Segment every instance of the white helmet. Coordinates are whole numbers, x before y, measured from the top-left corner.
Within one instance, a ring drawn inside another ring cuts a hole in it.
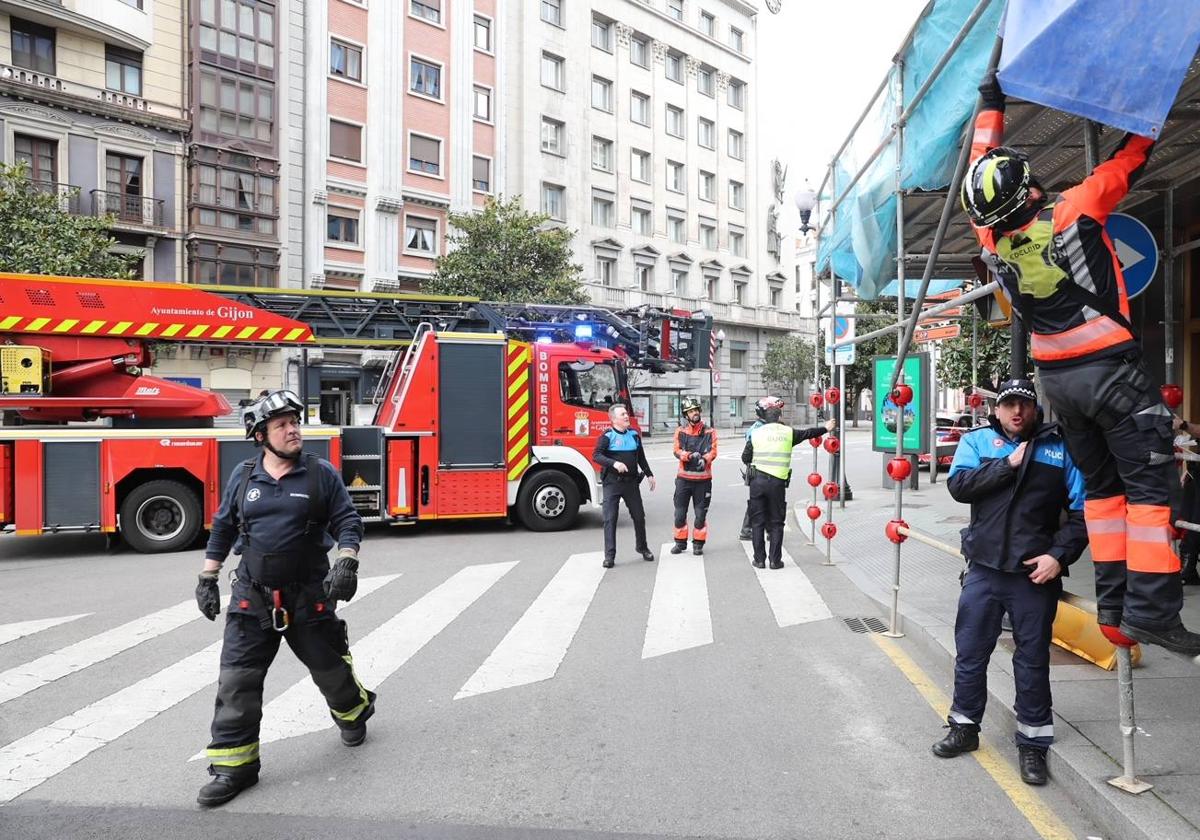
[[[289,413],[294,414],[299,418],[303,417],[304,408],[300,399],[292,390],[277,390],[260,399],[245,409],[243,416],[247,439],[254,439],[255,432],[262,430],[267,421],[274,417]]]

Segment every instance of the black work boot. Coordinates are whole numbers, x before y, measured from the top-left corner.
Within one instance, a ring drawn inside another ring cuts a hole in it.
[[[237,775],[210,771],[214,778],[201,788],[197,797],[198,804],[207,807],[214,807],[227,803],[233,799],[242,791],[257,784],[258,778],[258,773]]]
[[[784,568],[785,563],[781,560],[776,561],[770,561],[769,566],[770,569],[780,569]]]
[[[764,560],[754,559],[751,564],[753,567],[761,569],[765,568],[766,564]]]
[[[637,550],[643,560],[649,562],[654,561],[656,558],[654,554],[647,548],[642,548]]]
[[[931,749],[934,755],[944,758],[955,757],[963,753],[977,750],[979,746],[978,727],[973,725],[950,722],[946,728],[949,730],[944,738],[932,745]]]
[[[1200,635],[1187,630],[1181,622],[1169,629],[1149,629],[1130,624],[1127,619],[1122,619],[1119,629],[1124,635],[1140,643],[1158,645],[1172,652],[1191,657],[1200,656]]]
[[[752,539],[752,532],[748,529],[743,529],[739,535],[739,541],[748,541]]]
[[[340,729],[340,735],[342,743],[348,747],[355,747],[361,745],[366,739],[367,733],[366,722],[364,721],[357,726],[349,729]]]
[[[693,540],[693,555],[703,555],[705,541],[697,541]]]
[[[614,568],[614,559],[606,556],[603,560],[602,565],[605,568]]]
[[[1019,769],[1022,780],[1026,784],[1038,786],[1047,784],[1047,770],[1046,751],[1037,747],[1029,746],[1018,746],[1019,758]]]
[[[687,544],[687,540],[680,540],[676,539],[670,551],[671,554],[678,554],[682,553],[686,550]]]

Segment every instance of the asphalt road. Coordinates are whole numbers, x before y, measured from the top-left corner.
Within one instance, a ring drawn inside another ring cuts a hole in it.
[[[637,560],[626,520],[615,570],[600,570],[600,515],[590,509],[571,533],[533,534],[511,525],[485,524],[371,530],[363,550],[361,594],[344,609],[360,677],[379,692],[378,710],[362,748],[343,748],[297,660],[284,648],[267,678],[262,781],[223,809],[203,812],[193,800],[207,776],[196,754],[205,747],[215,688],[218,626],[203,620],[190,604],[200,552],[152,556],[105,551],[103,541],[88,537],[0,538],[0,804],[0,837],[253,838],[639,838],[1025,838],[1097,835],[1060,791],[1011,785],[1012,744],[990,742],[986,754],[1010,769],[1007,785],[972,757],[941,761],[928,752],[943,722],[925,695],[950,688],[909,643],[852,632],[843,620],[879,612],[836,568],[824,567],[792,522],[786,540],[793,562],[782,572],[755,572],[737,538],[745,497],[733,451],[718,461],[706,556]],[[669,544],[673,466],[657,442],[650,451],[662,483],[646,497],[653,545]]]

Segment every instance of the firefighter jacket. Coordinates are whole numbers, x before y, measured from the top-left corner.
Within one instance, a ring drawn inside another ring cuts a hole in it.
[[[749,433],[742,455],[742,462],[753,466],[755,470],[771,475],[784,481],[789,480],[791,472],[791,453],[793,448],[800,443],[811,438],[819,437],[827,433],[823,425],[805,429],[792,428],[780,423],[765,423]]]
[[[989,425],[971,431],[960,439],[949,473],[948,488],[953,499],[971,505],[970,526],[962,531],[962,551],[968,562],[1011,573],[1028,573],[1022,562],[1046,553],[1056,558],[1064,570],[1080,556],[1089,543],[1084,518],[1084,478],[1071,459],[1057,425],[1039,423],[1028,442],[1021,466],[1014,468],[1007,461],[1021,441],[1009,439],[996,419],[992,416]]]
[[[597,439],[593,454],[593,460],[602,467],[601,479],[604,485],[620,481],[640,482],[642,476],[652,476],[639,433],[635,429],[629,428],[623,432],[610,428]],[[613,468],[617,462],[624,463],[628,471],[622,474]]]
[[[679,462],[677,476],[689,480],[712,480],[712,463],[717,456],[718,446],[716,430],[706,427],[703,422],[696,424],[686,424],[675,429],[673,452]]]
[[[1103,226],[1148,160],[1154,140],[1131,134],[1127,135],[1110,158],[1099,166],[1080,184],[1067,190],[1025,226],[1002,234],[990,228],[975,228],[986,262],[997,273],[1007,294],[1030,333],[1031,354],[1040,367],[1064,367],[1137,349],[1137,341],[1129,323],[1129,308],[1121,264]],[[1003,143],[1004,113],[1000,110],[983,110],[977,118],[971,153],[973,162],[990,149]]]

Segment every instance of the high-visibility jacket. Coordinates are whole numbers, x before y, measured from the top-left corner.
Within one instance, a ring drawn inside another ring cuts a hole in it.
[[[751,433],[749,443],[753,448],[751,463],[755,469],[785,481],[789,479],[791,470],[791,454],[796,442],[794,429],[781,423],[767,423]]]
[[[717,438],[715,430],[707,427],[702,423],[678,426],[674,434],[674,454],[679,462],[677,476],[689,480],[712,480],[712,463],[717,456]],[[695,453],[699,453],[702,457],[698,459],[691,457]]]
[[[1100,165],[1080,184],[1065,191],[1024,227],[1000,234],[990,228],[975,228],[987,263],[995,271],[1029,331],[1032,357],[1042,367],[1064,367],[1137,349],[1137,340],[1129,328],[1129,308],[1122,268],[1104,225],[1148,160],[1153,140],[1133,134],[1126,136],[1111,158]],[[973,161],[1003,142],[1004,113],[999,110],[983,110],[977,118],[971,153]]]

